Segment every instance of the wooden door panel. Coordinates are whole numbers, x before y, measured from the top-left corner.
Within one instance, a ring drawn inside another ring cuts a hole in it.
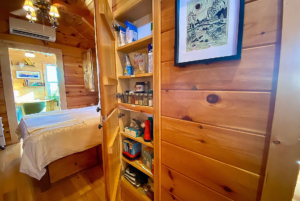
[[[230,199],[214,191],[195,181],[163,165],[162,166],[162,171],[161,175],[162,181],[162,187],[174,195],[177,196],[186,201],[191,201],[198,200],[194,198],[201,198],[201,200],[205,200],[210,201],[208,200],[217,201],[229,201]]]
[[[263,158],[265,137],[261,135],[257,135],[238,131],[227,129],[217,127],[199,123],[180,120],[166,117],[162,117],[162,140],[181,147],[198,153],[229,164],[260,175]]]
[[[162,63],[162,89],[182,89],[191,90],[195,89],[214,90],[270,90],[272,89],[275,54],[275,45],[261,47],[248,49],[242,51],[242,60],[233,61],[217,62],[208,65],[204,64],[191,65],[181,68],[174,66],[174,62],[170,61]]]
[[[162,164],[174,170],[219,193],[231,199],[238,201],[255,201],[257,198],[258,190],[260,179],[259,175],[254,174],[243,170],[209,158],[204,156],[187,150],[170,144],[162,141]]]
[[[171,90],[162,90],[162,116],[166,116],[184,120],[217,125],[224,127],[230,128],[262,134],[266,134],[270,100],[270,92],[244,92],[222,91],[193,91]],[[213,97],[217,96],[218,98],[217,102],[213,104],[208,102],[209,94]]]

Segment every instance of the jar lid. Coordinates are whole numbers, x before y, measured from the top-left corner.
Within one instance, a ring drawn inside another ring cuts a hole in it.
[[[149,94],[145,93],[144,92],[144,96],[147,96]]]

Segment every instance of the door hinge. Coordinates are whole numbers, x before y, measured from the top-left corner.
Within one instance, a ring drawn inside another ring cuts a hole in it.
[[[118,116],[118,118],[123,118],[121,117],[125,116],[125,114],[119,113]]]
[[[98,129],[100,130],[103,126],[100,124],[98,124]]]
[[[116,93],[116,99],[120,98],[121,96],[121,94],[120,93]]]

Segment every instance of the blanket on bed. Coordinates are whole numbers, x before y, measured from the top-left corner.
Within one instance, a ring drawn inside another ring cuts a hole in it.
[[[45,113],[41,113],[27,116],[23,119],[21,121],[17,129],[17,133],[24,139],[23,144],[23,152],[21,161],[20,172],[25,173],[39,180],[42,178],[46,171],[45,166],[58,159],[75,153],[80,152],[101,144],[101,134],[97,127],[100,121],[100,115],[96,111],[96,107],[91,107]]]

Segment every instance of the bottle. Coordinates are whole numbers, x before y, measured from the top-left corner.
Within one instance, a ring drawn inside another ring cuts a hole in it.
[[[139,93],[135,93],[135,105],[138,105],[139,103]]]
[[[144,106],[148,106],[148,94],[146,93],[144,93],[143,100],[143,104]]]
[[[131,103],[134,104],[135,104],[135,93],[132,93],[131,98]]]
[[[126,61],[125,66],[126,66],[124,70],[124,74],[126,77],[126,75],[130,76],[128,75],[133,75],[132,69],[128,54],[125,54],[125,57]]]
[[[145,82],[144,86],[145,84],[145,92],[148,93],[150,88],[150,82]]]
[[[141,105],[142,107],[143,103],[143,93],[140,93],[139,98],[139,105]]]
[[[146,142],[151,142],[151,133],[150,128],[151,130],[150,126],[151,128],[150,121],[151,120],[145,120],[145,125],[144,140]]]
[[[153,107],[153,94],[151,93],[149,93],[148,98],[148,105],[151,107]]]
[[[132,96],[129,92],[128,99],[128,104],[129,104],[133,103],[130,101],[132,101],[131,96]]]
[[[128,93],[125,93],[124,99],[125,99],[124,103],[128,103]]]

